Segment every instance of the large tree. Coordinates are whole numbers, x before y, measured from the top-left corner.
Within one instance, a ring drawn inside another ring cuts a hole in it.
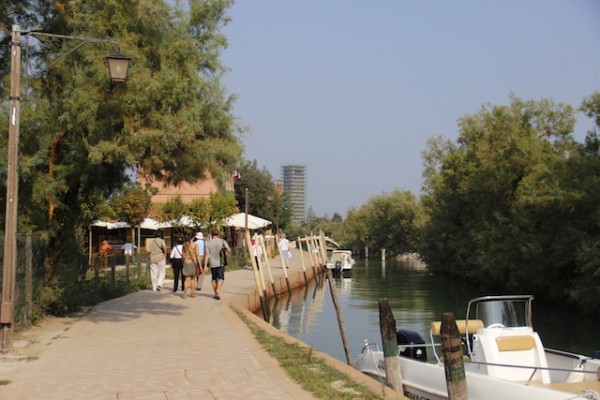
[[[228,20],[226,12],[232,0],[190,1],[188,10],[184,12],[161,0],[118,1],[108,0],[99,2],[30,2],[36,13],[35,26],[22,26],[23,32],[40,29],[48,33],[119,41],[121,53],[133,58],[126,84],[110,84],[103,56],[117,50],[106,44],[86,44],[57,63],[52,63],[80,44],[76,41],[39,36],[40,42],[29,37],[28,60],[30,69],[24,90],[30,100],[23,109],[21,124],[20,228],[39,232],[48,244],[45,273],[47,283],[54,277],[57,265],[66,264],[64,268],[71,268],[65,256],[81,245],[78,229],[66,229],[86,226],[96,217],[93,211],[130,181],[130,168],[164,183],[194,182],[204,179],[207,171],[221,183],[230,173],[242,152],[232,113],[232,97],[228,96],[220,81],[226,69],[218,59],[227,42],[219,30]],[[11,19],[26,22],[33,19],[14,13]]]
[[[433,140],[425,156],[427,164],[424,202],[429,218],[424,234],[421,250],[430,269],[481,282],[489,289],[532,292],[558,300],[566,299],[580,268],[578,260],[583,237],[596,230],[590,222],[597,211],[583,182],[593,177],[597,180],[597,171],[587,170],[590,175],[584,178],[581,166],[588,163],[582,156],[582,148],[573,140],[574,112],[572,107],[549,100],[527,101],[512,96],[509,106],[486,105],[476,114],[460,119],[460,133],[456,143]]]
[[[248,213],[273,221],[273,228],[277,227],[284,228],[288,224],[290,216],[289,209],[286,196],[277,189],[275,181],[269,171],[265,168],[259,168],[256,160],[251,161],[247,160],[241,160],[237,166],[240,178],[236,181],[235,188],[235,194],[239,207],[242,212],[245,210],[246,200],[246,188],[248,195]]]

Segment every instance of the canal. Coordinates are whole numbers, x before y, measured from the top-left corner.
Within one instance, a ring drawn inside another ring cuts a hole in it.
[[[397,327],[417,332],[429,343],[429,326],[432,321],[440,320],[444,312],[453,312],[457,320],[464,318],[468,299],[493,293],[481,293],[477,287],[431,274],[418,268],[412,263],[389,261],[384,262],[357,260],[350,276],[335,278],[336,293],[341,307],[352,359],[361,351],[364,338],[381,345],[378,300],[384,297],[388,299],[396,320]],[[271,303],[270,323],[286,333],[342,361],[346,360],[336,316],[327,280],[322,285],[312,284],[308,287],[295,291],[291,297],[283,297]],[[545,346],[590,355],[595,350],[600,350],[600,343],[597,332],[599,325],[597,320],[576,313],[569,309],[546,305],[535,299],[533,303],[534,328],[538,331]]]

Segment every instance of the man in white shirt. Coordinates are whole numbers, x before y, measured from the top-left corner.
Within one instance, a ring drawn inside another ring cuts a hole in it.
[[[204,240],[203,233],[198,231],[195,235],[195,242],[197,245],[199,258],[201,265],[203,268],[203,273],[196,277],[196,290],[201,290],[205,274],[209,269],[203,265],[205,265],[206,251],[206,244]]]

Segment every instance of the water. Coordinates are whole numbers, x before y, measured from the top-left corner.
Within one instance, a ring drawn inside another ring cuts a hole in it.
[[[441,320],[443,313],[452,311],[457,319],[464,319],[468,299],[495,293],[481,293],[477,287],[434,275],[416,268],[415,264],[392,261],[383,262],[371,261],[357,261],[350,277],[335,278],[336,293],[342,312],[350,353],[353,359],[361,350],[364,338],[381,345],[379,321],[379,298],[388,298],[398,328],[416,331],[429,343],[429,323]],[[294,292],[291,298],[283,298],[271,304],[271,324],[292,336],[342,361],[346,360],[336,315],[326,279],[321,286],[315,284]],[[568,309],[559,309],[533,300],[534,327],[539,333],[545,346],[589,355],[600,348],[597,332],[600,325],[596,319],[577,314]]]

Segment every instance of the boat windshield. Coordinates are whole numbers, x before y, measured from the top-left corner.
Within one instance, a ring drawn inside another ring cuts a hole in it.
[[[529,299],[496,299],[498,300],[483,301],[475,305],[475,310],[476,318],[482,320],[486,327],[495,324],[500,324],[506,327],[521,327],[530,326],[529,311]]]

